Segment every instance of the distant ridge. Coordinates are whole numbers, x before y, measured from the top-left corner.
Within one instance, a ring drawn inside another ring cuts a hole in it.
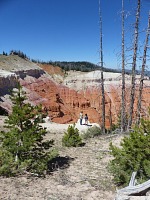
[[[34,67],[36,68],[38,63],[43,64],[49,64],[55,66],[53,67],[57,66],[66,71],[74,70],[77,71],[88,72],[96,70],[101,70],[101,66],[97,65],[99,64],[94,64],[90,62],[86,61],[50,61],[46,61],[48,62],[37,60],[31,59],[22,52],[20,51],[12,50],[9,55],[7,53],[3,52],[3,56],[1,53],[0,58],[0,67],[4,66],[3,65],[7,66],[6,62],[8,62],[5,60],[9,60],[9,63],[18,57],[22,58],[24,60],[25,60],[24,64],[27,68],[27,61],[29,61],[34,65],[31,67],[35,68]],[[115,69],[103,67],[103,71],[106,72],[121,73],[121,69]],[[150,71],[146,70],[145,72],[145,76],[149,76],[150,78]],[[126,69],[125,72],[127,74],[131,74],[132,72],[132,70]],[[138,74],[138,76],[141,72],[140,70],[136,70],[136,74]],[[18,62],[19,62],[19,58],[18,58]],[[5,61],[5,65],[4,63]],[[21,63],[17,63],[19,64]]]
[[[88,72],[96,70],[101,70],[101,67],[98,65],[85,61],[70,61],[72,62],[64,61],[51,61],[47,62],[40,62],[43,64],[50,64],[54,66],[58,66],[63,69],[67,71],[72,70],[80,71],[84,72]],[[120,70],[114,69],[103,67],[103,71],[105,72],[109,72],[120,73]]]

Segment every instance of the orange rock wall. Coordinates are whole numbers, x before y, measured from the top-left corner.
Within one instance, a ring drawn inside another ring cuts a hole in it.
[[[43,109],[46,107],[48,114],[52,120],[53,121],[59,123],[61,123],[76,122],[78,119],[80,111],[83,110],[85,114],[85,112],[93,113],[98,119],[98,116],[97,111],[93,108],[91,107],[90,103],[83,95],[78,93],[74,90],[69,89],[65,86],[58,84],[54,82],[48,78],[43,77],[45,78],[40,77],[39,79],[35,79],[30,77],[26,77],[24,80],[20,80],[20,81],[22,85],[23,86],[28,89],[28,95],[31,101],[35,101],[37,95],[41,101],[38,102],[43,104]]]
[[[101,117],[102,112],[101,97],[100,88],[96,87],[90,87],[85,90],[87,91],[80,91],[78,92],[63,85],[57,83],[50,79],[45,77],[41,77],[37,79],[31,77],[27,77],[23,80],[21,80],[21,84],[29,90],[27,91],[31,91],[29,96],[31,101],[36,101],[36,99],[41,100],[38,102],[43,104],[43,109],[46,108],[51,119],[53,121],[57,123],[70,123],[78,121],[80,111],[82,110],[84,114],[87,113],[89,117],[89,121],[92,123],[101,123]],[[118,115],[121,110],[121,86],[113,84],[115,85],[109,85],[109,89],[105,90],[105,98],[106,120],[106,127],[108,128],[111,122],[116,123],[118,119]],[[150,88],[148,87],[143,89],[142,112],[144,116],[147,110],[150,105]],[[127,112],[129,107],[129,87],[126,92],[127,98],[126,102],[127,106]],[[134,114],[136,111],[137,97],[136,100],[134,110]],[[138,95],[136,92],[136,97]]]

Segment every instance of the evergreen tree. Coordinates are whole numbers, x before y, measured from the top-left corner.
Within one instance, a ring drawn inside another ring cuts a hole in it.
[[[50,151],[49,149],[53,146],[53,140],[43,140],[46,133],[46,129],[39,125],[40,119],[39,113],[41,112],[41,106],[33,106],[29,103],[26,102],[25,92],[23,92],[22,87],[18,83],[18,89],[12,92],[11,99],[13,104],[12,109],[12,113],[7,117],[9,118],[5,121],[6,125],[6,128],[8,128],[8,132],[1,132],[0,135],[0,175],[10,176],[15,175],[19,173],[28,172],[36,173],[39,175],[43,174],[45,170],[48,171],[48,161],[57,155],[56,151],[54,149]]]
[[[7,53],[3,51],[3,55],[7,56]]]
[[[114,180],[117,185],[128,185],[132,172],[134,171],[138,172],[136,177],[139,183],[150,179],[150,120],[142,119],[141,122],[140,127],[136,126],[133,132],[131,132],[129,136],[124,137],[124,138],[121,143],[121,148],[114,146],[111,142],[110,147],[111,151],[112,150],[111,154],[112,154],[114,158],[110,163],[109,167],[114,176]]]
[[[79,131],[76,127],[75,129],[75,124],[73,125],[69,125],[67,131],[68,132],[65,132],[63,137],[62,140],[62,145],[68,147],[77,147],[82,145],[83,143],[82,144],[82,139],[80,135],[79,136]]]

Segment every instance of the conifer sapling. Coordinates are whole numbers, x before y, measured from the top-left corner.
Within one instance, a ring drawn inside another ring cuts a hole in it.
[[[40,175],[47,171],[48,171],[48,161],[57,156],[57,153],[55,149],[49,149],[53,146],[54,140],[44,140],[44,136],[45,136],[47,132],[45,128],[44,128],[39,124],[41,119],[40,120],[40,115],[42,110],[42,106],[34,106],[27,102],[27,97],[26,99],[25,93],[22,89],[21,85],[18,82],[18,89],[13,91],[10,97],[13,105],[12,108],[12,113],[8,117],[8,118],[5,122],[8,131],[4,131],[0,132],[0,175],[8,176],[12,176],[20,173],[29,172]]]

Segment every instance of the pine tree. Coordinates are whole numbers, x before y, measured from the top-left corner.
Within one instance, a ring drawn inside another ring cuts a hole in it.
[[[138,183],[143,182],[149,180],[150,176],[150,124],[150,120],[146,119],[141,119],[140,127],[136,126],[133,132],[131,132],[129,136],[124,137],[124,138],[121,143],[121,148],[115,146],[111,144],[110,143],[111,154],[113,155],[114,159],[111,160],[109,165],[110,169],[114,176],[114,180],[117,185],[128,185],[132,172],[136,171],[137,173],[136,180],[137,178]]]
[[[11,99],[13,104],[12,109],[12,113],[7,117],[9,118],[5,121],[8,132],[1,132],[0,135],[0,175],[11,176],[15,175],[19,173],[28,172],[35,173],[39,175],[43,174],[45,170],[48,171],[48,161],[57,155],[56,151],[53,148],[51,151],[49,150],[53,145],[54,140],[44,140],[44,137],[47,133],[46,129],[39,125],[40,119],[41,106],[33,106],[29,103],[26,102],[27,98],[26,99],[25,93],[22,88],[18,83],[18,89],[12,92]]]
[[[70,147],[75,147],[82,146],[83,142],[82,144],[82,139],[80,135],[79,136],[79,131],[76,127],[75,129],[75,124],[73,125],[69,125],[67,131],[66,133],[65,131],[63,138],[62,137],[62,142],[63,146]]]

